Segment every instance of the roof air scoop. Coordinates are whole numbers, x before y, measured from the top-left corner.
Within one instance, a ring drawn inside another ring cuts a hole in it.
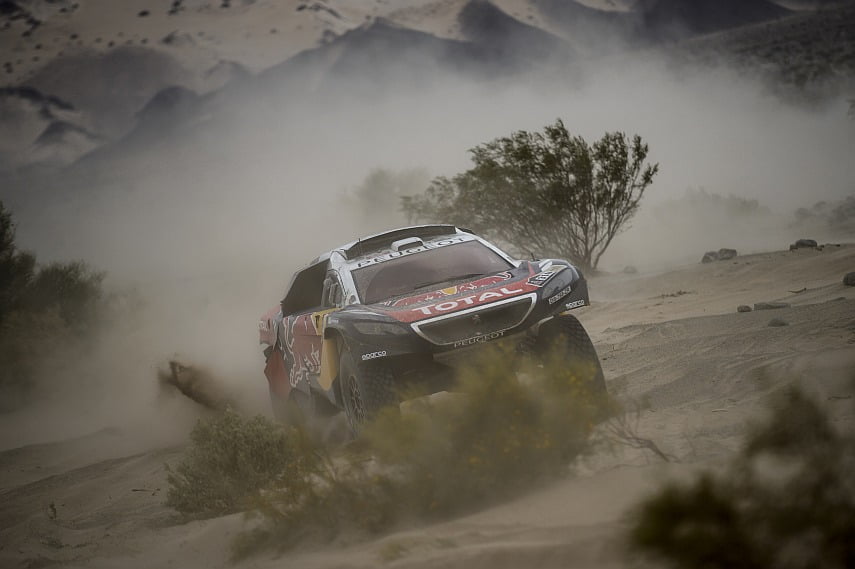
[[[391,249],[396,252],[399,252],[400,250],[414,247],[423,246],[424,244],[423,240],[418,237],[411,237],[392,242]]]

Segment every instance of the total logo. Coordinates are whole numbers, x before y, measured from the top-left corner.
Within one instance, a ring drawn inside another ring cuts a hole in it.
[[[477,305],[490,300],[495,300],[518,294],[525,291],[521,288],[516,289],[507,287],[503,287],[500,289],[471,295],[457,299],[438,303],[433,305],[411,309],[414,312],[418,312],[427,316],[434,315],[456,310],[463,307]]]

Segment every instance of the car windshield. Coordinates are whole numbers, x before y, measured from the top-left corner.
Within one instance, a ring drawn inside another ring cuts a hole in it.
[[[371,304],[391,298],[423,290],[442,288],[441,285],[508,270],[513,265],[494,251],[477,241],[468,241],[400,257],[354,270],[352,274],[359,294],[364,304]]]

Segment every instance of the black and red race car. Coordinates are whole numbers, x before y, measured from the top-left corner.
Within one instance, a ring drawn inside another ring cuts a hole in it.
[[[419,382],[423,392],[433,393],[450,388],[456,368],[484,344],[502,342],[536,355],[558,342],[568,359],[581,359],[593,371],[589,380],[592,391],[605,394],[605,383],[597,354],[585,329],[568,311],[590,304],[586,280],[570,262],[556,259],[534,261],[518,260],[468,230],[448,225],[423,225],[394,230],[360,239],[319,256],[295,274],[281,303],[264,314],[259,324],[260,342],[265,345],[266,375],[275,413],[283,419],[293,407],[312,414],[344,411],[353,432],[379,408],[400,403],[401,385]]]

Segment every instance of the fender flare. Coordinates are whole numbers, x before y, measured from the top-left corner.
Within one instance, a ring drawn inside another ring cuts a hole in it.
[[[320,373],[318,378],[318,382],[323,390],[329,391],[332,387],[339,374],[340,356],[340,346],[343,340],[343,335],[338,329],[330,327],[325,327],[323,333],[321,352],[321,356]]]

